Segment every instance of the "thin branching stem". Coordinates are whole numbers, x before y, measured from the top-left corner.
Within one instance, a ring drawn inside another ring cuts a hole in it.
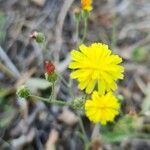
[[[52,99],[50,100],[49,98],[45,98],[34,95],[31,95],[28,97],[36,100],[41,100],[41,101],[53,104],[64,106],[71,106],[71,103],[69,102],[64,102],[66,101]]]

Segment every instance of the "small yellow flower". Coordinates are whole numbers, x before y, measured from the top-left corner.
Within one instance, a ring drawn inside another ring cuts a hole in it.
[[[98,90],[99,94],[104,94],[112,90],[116,90],[117,86],[116,81],[119,79],[123,79],[123,77],[124,67],[123,67],[118,64],[122,62],[122,58],[121,58],[117,55],[112,54],[111,50],[109,50],[107,45],[99,43],[95,43],[90,46],[86,46],[82,44],[79,48],[80,50],[81,51],[73,50],[72,49],[71,56],[73,61],[70,63],[69,68],[74,69],[76,70],[70,74],[71,78],[76,79],[77,79],[79,83],[78,88],[82,90],[86,88],[86,93],[90,93],[94,90],[95,86]]]
[[[93,123],[97,123],[99,122],[104,125],[108,122],[110,122],[114,121],[115,116],[119,114],[120,105],[118,101],[115,96],[114,96],[112,92],[110,92],[105,95],[100,96],[97,91],[94,91],[92,95],[92,99],[88,100],[86,100],[85,105],[85,110],[86,116],[90,119],[88,120],[95,122]]]
[[[86,11],[91,11],[93,7],[92,6],[92,0],[81,0],[82,9]]]

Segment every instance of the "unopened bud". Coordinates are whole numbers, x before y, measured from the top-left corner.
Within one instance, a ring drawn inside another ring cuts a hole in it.
[[[17,90],[16,94],[20,97],[22,98],[26,98],[30,95],[30,91],[25,85],[21,85],[23,86],[20,86]]]
[[[45,64],[44,68],[45,66],[45,79],[50,82],[55,82],[57,79],[57,74],[55,72],[55,65],[54,67],[53,63],[46,61]]]
[[[55,68],[54,64],[49,61],[45,61],[44,67],[45,69],[45,73],[49,74],[49,75],[53,73],[54,73],[55,69]]]
[[[81,14],[80,16],[81,12],[80,8],[76,7],[73,11],[75,16],[75,18],[78,22],[80,20],[81,16]]]
[[[84,102],[82,98],[77,98],[73,101],[72,102],[72,107],[75,109],[82,110],[84,106]]]
[[[54,73],[50,74],[45,73],[45,79],[50,82],[55,82],[57,79],[57,75],[54,71]]]
[[[45,37],[43,33],[42,32],[38,32],[34,31],[30,36],[31,38],[35,39],[37,43],[43,43],[45,41]]]

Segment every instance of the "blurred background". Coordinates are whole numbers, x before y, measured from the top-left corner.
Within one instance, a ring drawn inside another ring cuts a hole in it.
[[[0,149],[27,150],[51,150],[55,149],[62,150],[83,150],[85,146],[84,135],[82,135],[77,112],[67,107],[61,107],[52,105],[38,101],[32,100],[21,99],[16,96],[16,88],[23,84],[28,85],[34,94],[48,98],[50,91],[50,87],[44,79],[44,73],[43,62],[46,60],[52,60],[56,66],[56,69],[60,77],[56,84],[55,90],[56,98],[66,101],[71,101],[69,74],[70,70],[67,68],[70,61],[69,52],[76,47],[77,43],[76,34],[76,25],[74,15],[74,11],[76,7],[80,7],[80,0],[0,0]],[[125,79],[119,83],[119,87],[117,92],[123,100],[122,105],[122,119],[115,124],[111,124],[101,130],[101,138],[94,140],[92,135],[94,126],[84,115],[80,114],[87,134],[90,140],[90,149],[95,150],[150,150],[150,0],[93,0],[93,9],[90,15],[88,25],[88,32],[85,41],[87,45],[93,42],[102,42],[108,44],[111,49],[122,57],[124,61],[123,64],[125,68]],[[43,45],[39,45],[28,36],[34,31],[38,31],[43,32],[46,38],[46,43]],[[74,80],[72,84],[74,96],[80,97],[82,93],[77,88],[77,84]],[[79,36],[82,37],[83,33],[83,25],[81,22]],[[133,117],[125,116],[128,114]]]

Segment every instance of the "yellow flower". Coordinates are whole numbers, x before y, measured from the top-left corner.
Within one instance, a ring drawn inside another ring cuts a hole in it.
[[[93,123],[97,123],[99,122],[104,125],[108,122],[110,122],[114,121],[115,116],[119,114],[120,105],[118,101],[115,96],[114,96],[112,92],[110,92],[105,95],[100,96],[97,91],[94,91],[92,95],[92,99],[90,100],[86,100],[85,105],[85,110],[86,116],[90,119],[88,120],[95,122]]]
[[[95,43],[90,46],[86,46],[82,44],[79,48],[80,50],[81,51],[73,50],[72,49],[71,56],[73,61],[70,63],[69,68],[74,69],[76,70],[70,74],[71,78],[76,79],[77,79],[79,83],[78,88],[82,90],[86,88],[86,93],[90,93],[94,90],[95,86],[98,90],[99,94],[106,94],[104,93],[112,90],[116,90],[117,88],[116,80],[120,79],[124,79],[123,78],[124,67],[123,67],[118,64],[122,62],[122,58],[121,58],[117,55],[112,54],[111,50],[109,50],[107,45],[99,43]]]
[[[92,0],[81,0],[82,9],[87,11],[91,11],[93,7],[92,6]]]

